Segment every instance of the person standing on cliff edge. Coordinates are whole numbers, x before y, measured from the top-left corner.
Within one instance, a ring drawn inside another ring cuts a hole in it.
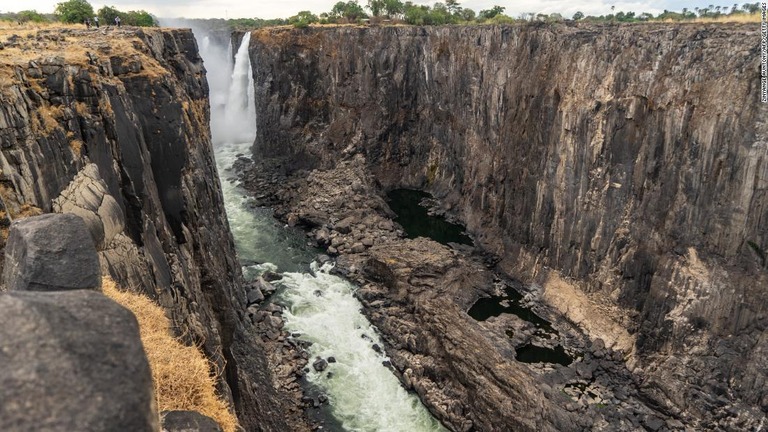
[[[98,29],[99,27],[99,20],[98,16],[95,16],[94,19],[94,23],[96,28]]]
[[[121,20],[119,16],[116,16],[114,20],[117,27],[120,28],[121,26]]]

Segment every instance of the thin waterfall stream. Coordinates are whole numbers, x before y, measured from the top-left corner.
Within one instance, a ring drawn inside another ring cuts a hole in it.
[[[274,219],[270,210],[251,206],[247,193],[239,187],[231,170],[237,158],[248,155],[255,136],[255,110],[254,87],[248,50],[250,34],[246,33],[236,53],[231,74],[217,73],[207,75],[211,92],[211,127],[217,165],[221,181],[227,214],[245,276],[251,280],[267,270],[282,273],[283,278],[275,283],[279,288],[274,300],[286,306],[284,315],[286,330],[313,344],[309,346],[310,361],[306,381],[328,397],[330,412],[343,431],[441,431],[445,430],[430,414],[415,395],[406,391],[385,364],[389,360],[379,347],[383,345],[375,329],[361,312],[362,306],[354,296],[355,286],[343,279],[329,273],[330,263],[322,267],[312,262],[318,251],[308,246],[304,235],[299,230],[284,226]],[[202,46],[201,55],[206,63],[225,64],[230,55],[224,48],[215,49],[208,39]],[[316,357],[328,361],[327,367],[320,372],[311,366]],[[226,88],[226,96],[212,93]]]

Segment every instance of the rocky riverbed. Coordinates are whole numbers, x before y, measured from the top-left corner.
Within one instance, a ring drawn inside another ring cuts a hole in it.
[[[300,171],[288,176],[280,173],[281,161],[267,160],[257,163],[242,155],[234,165],[245,187],[254,193],[257,205],[273,206],[276,217],[288,224],[304,228],[310,241],[325,249],[336,263],[335,272],[358,284],[357,296],[364,306],[364,312],[381,333],[394,371],[405,388],[416,392],[432,413],[452,430],[676,430],[701,422],[682,413],[663,409],[643,387],[644,375],[629,372],[624,362],[629,353],[607,347],[601,339],[590,340],[580,328],[540,301],[538,286],[526,287],[499,270],[496,257],[476,247],[454,244],[444,245],[427,238],[408,239],[404,227],[392,221],[396,216],[388,206],[384,192],[367,169],[363,155],[349,154],[331,170]],[[523,307],[539,318],[533,322],[507,312],[478,321],[466,314],[479,298],[497,298],[506,305],[510,301],[502,296],[512,288]],[[549,353],[562,353],[571,360],[567,365],[542,361],[525,363],[515,358],[533,347]],[[293,366],[293,374],[301,375],[300,368]]]

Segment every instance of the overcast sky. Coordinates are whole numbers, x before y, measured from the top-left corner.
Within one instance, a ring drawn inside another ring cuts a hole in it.
[[[338,0],[158,0],[153,2],[146,0],[108,0],[104,2],[98,1],[90,1],[96,10],[105,5],[110,5],[122,10],[143,9],[159,17],[214,18],[283,18],[291,16],[302,10],[309,10],[317,14],[329,11]],[[524,12],[547,13],[558,12],[569,18],[578,10],[588,15],[597,15],[610,13],[611,6],[616,6],[615,11],[628,11],[658,13],[666,9],[678,11],[684,8],[705,7],[711,4],[730,7],[734,2],[670,0],[547,0],[461,0],[460,5],[477,11],[497,5],[504,6],[508,15],[515,17]],[[0,12],[34,9],[39,12],[48,13],[53,11],[60,0],[0,0]],[[433,4],[435,1],[413,1],[420,4]],[[359,0],[360,5],[366,5],[368,0]],[[740,5],[746,0],[740,0]]]

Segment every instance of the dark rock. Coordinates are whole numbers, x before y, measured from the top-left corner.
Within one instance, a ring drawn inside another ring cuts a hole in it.
[[[163,411],[161,414],[161,424],[163,432],[222,432],[221,428],[216,421],[211,418],[194,411]]]
[[[697,417],[713,416],[710,404],[700,404],[686,384],[698,375],[727,382],[735,398],[758,410],[767,371],[760,361],[765,348],[764,300],[768,278],[760,256],[768,243],[768,233],[758,221],[765,219],[765,195],[755,192],[755,184],[765,184],[766,174],[754,164],[765,160],[764,137],[768,135],[768,123],[753,121],[766,115],[755,86],[736,86],[739,76],[752,74],[755,60],[747,41],[759,36],[757,30],[735,25],[715,28],[659,24],[652,27],[606,26],[583,23],[493,29],[470,27],[396,29],[387,27],[352,30],[309,30],[300,36],[282,32],[282,44],[269,37],[253,39],[255,87],[261,96],[257,102],[259,135],[254,146],[255,158],[280,156],[290,165],[338,171],[339,161],[361,159],[365,175],[347,178],[345,192],[369,181],[385,190],[404,185],[426,185],[443,196],[442,208],[460,209],[461,217],[497,257],[482,257],[489,267],[498,263],[509,273],[540,284],[559,273],[606,305],[579,310],[572,304],[559,305],[567,314],[591,320],[616,307],[624,311],[604,317],[617,325],[605,332],[606,344],[617,351],[637,348],[638,360],[662,386],[658,395]],[[700,296],[714,288],[721,294],[690,310],[702,318],[688,323],[685,316],[668,316],[692,295]],[[710,358],[712,342],[725,336],[744,365],[736,374],[729,355]],[[475,429],[491,429],[485,406],[469,401]],[[566,59],[580,68],[578,80],[564,69],[543,75],[534,72]],[[690,91],[683,70],[701,71],[702,85]],[[622,40],[638,49],[625,56],[614,40]],[[660,70],[670,80],[626,70]],[[733,216],[732,203],[735,196],[742,197],[740,217]],[[286,97],[285,88],[305,89],[300,97]],[[701,335],[694,344],[686,327],[691,323]],[[727,154],[721,166],[703,155]],[[518,416],[539,415],[531,424],[542,422],[540,412],[519,411]],[[665,151],[665,142],[681,143],[678,151]],[[594,357],[605,358],[607,352],[595,346]],[[303,112],[286,120],[280,113]],[[343,57],[326,55],[330,50],[346,53]],[[526,71],[513,77],[499,71]],[[721,85],[717,77],[729,77],[728,85]],[[680,109],[696,99],[695,109]],[[545,168],[520,171],[521,165]],[[369,57],[370,48],[385,55]],[[454,89],[472,87],[468,95]],[[697,372],[687,365],[702,362]],[[582,203],[588,211],[576,210],[576,203]],[[301,43],[308,33],[314,43]],[[353,103],[364,94],[365,104]],[[481,50],[485,61],[475,61]],[[401,328],[393,326],[389,338]]]
[[[267,282],[274,282],[274,281],[282,279],[282,276],[277,273],[271,271],[267,271],[263,273],[261,277]]]
[[[144,431],[158,429],[158,417],[150,370],[139,335],[137,320],[131,312],[97,292],[85,290],[56,292],[30,292],[16,291],[0,294],[0,377],[0,430],[9,431],[55,430],[66,431],[107,430]]]
[[[321,372],[325,370],[328,366],[328,362],[324,359],[320,358],[317,358],[312,364],[313,367],[316,371]]]
[[[647,429],[654,432],[659,430],[665,426],[665,421],[655,416],[650,415],[643,418],[642,423]]]
[[[336,360],[334,356],[330,356],[327,358],[327,362],[330,363],[336,363]]]
[[[382,353],[382,351],[381,347],[377,344],[374,344],[373,343],[372,348],[376,353]]]
[[[101,289],[101,274],[99,260],[93,240],[85,224],[81,218],[72,214],[46,214],[17,221],[12,224],[5,251],[5,261],[3,279],[8,290],[47,291],[52,290]]]
[[[255,287],[261,291],[264,296],[271,296],[278,289],[263,277],[259,277],[255,283]]]
[[[249,291],[248,290],[247,297],[247,301],[249,305],[262,302],[265,298],[260,289],[256,288]]]
[[[328,398],[326,395],[322,394],[318,396],[318,401],[322,404],[324,404],[328,402]]]
[[[349,234],[351,231],[351,227],[356,223],[356,219],[353,217],[348,217],[338,222],[334,225],[334,229],[340,233],[345,234]]]

